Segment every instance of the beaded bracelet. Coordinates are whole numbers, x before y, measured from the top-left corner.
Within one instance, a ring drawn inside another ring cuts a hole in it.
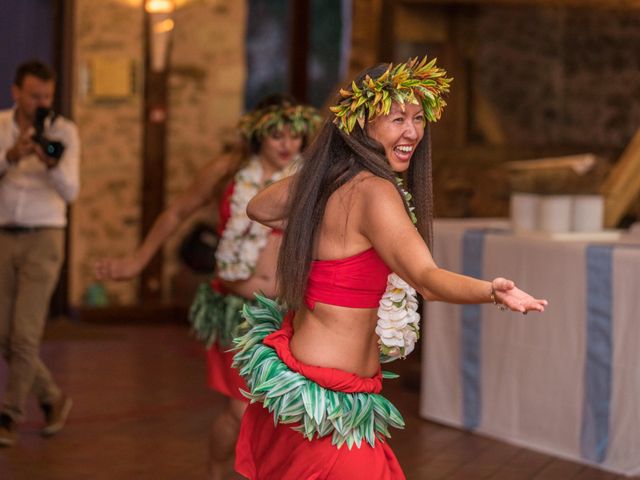
[[[505,304],[498,302],[497,297],[496,291],[494,286],[492,282],[491,285],[491,289],[490,298],[493,304],[498,307],[499,310],[504,311],[508,309],[508,308]]]

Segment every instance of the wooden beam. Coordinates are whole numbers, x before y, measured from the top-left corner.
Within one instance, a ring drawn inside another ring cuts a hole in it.
[[[380,46],[380,40],[379,33],[382,27],[383,0],[352,0],[352,20],[351,47],[348,74],[346,79],[352,79],[362,70],[379,62]]]
[[[583,175],[592,169],[596,164],[597,159],[594,154],[589,153],[555,157],[550,157],[527,160],[508,161],[503,164],[504,168],[515,171],[519,170],[532,172],[537,171],[562,170],[569,169],[579,175]]]
[[[188,321],[188,308],[184,306],[169,303],[165,304],[152,303],[146,304],[126,306],[89,307],[84,306],[71,310],[71,316],[73,319],[81,322],[111,324],[125,324],[146,323],[158,325],[158,324],[177,323],[186,324]]]
[[[450,5],[448,6],[461,5],[496,6],[525,6],[548,7],[593,8],[612,9],[616,10],[625,9],[640,9],[640,0],[400,0],[405,4],[438,5]]]
[[[142,217],[141,242],[150,230],[155,220],[160,214],[164,207],[164,195],[166,147],[167,91],[168,71],[156,72],[151,68],[151,46],[149,40],[150,16],[146,11],[144,17],[145,66],[145,88],[143,114],[144,129],[143,134]],[[139,291],[139,299],[144,302],[152,302],[161,300],[162,290],[163,256],[157,253],[142,273]]]
[[[55,0],[56,30],[54,42],[55,48],[55,68],[58,75],[58,79],[56,87],[56,110],[60,113],[68,118],[73,118],[73,114],[72,107],[74,71],[73,67],[74,61],[74,49],[73,42],[74,38],[75,14],[76,7],[75,0]]]
[[[289,24],[290,32],[290,89],[291,93],[299,102],[307,102],[308,76],[309,40],[310,28],[310,11],[309,0],[290,0],[290,20]]]
[[[605,198],[605,226],[609,228],[614,228],[629,209],[640,194],[640,129],[639,129],[602,185],[601,191]]]
[[[489,100],[484,92],[479,87],[472,90],[473,103],[473,110],[475,115],[473,128],[476,128],[482,135],[484,140],[488,143],[494,145],[506,145],[508,142],[508,138],[505,132],[499,115],[493,105]]]
[[[378,32],[375,34],[376,42],[376,63],[381,62],[389,62],[394,60],[395,53],[394,48],[398,32],[395,26],[395,17],[396,9],[393,4],[393,0],[383,0],[379,8],[379,21],[376,27]]]
[[[53,4],[54,12],[54,36],[53,40],[54,48],[54,68],[57,74],[57,78],[54,107],[56,111],[68,118],[73,118],[72,104],[73,90],[73,56],[74,50],[73,46],[75,18],[75,0],[54,0]],[[65,232],[64,259],[59,278],[50,302],[50,316],[57,316],[69,313],[69,281],[70,237],[72,217],[72,209],[67,207],[67,225]]]

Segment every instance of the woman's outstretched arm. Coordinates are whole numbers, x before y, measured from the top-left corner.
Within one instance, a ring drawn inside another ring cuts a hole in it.
[[[225,155],[216,161],[209,164],[198,173],[196,181],[167,208],[159,215],[140,246],[131,254],[117,258],[104,258],[97,261],[94,265],[94,273],[97,278],[103,280],[126,280],[137,276],[146,266],[170,236],[191,214],[211,200],[211,196],[217,183],[232,167],[233,161],[230,157]]]
[[[361,232],[371,243],[388,266],[427,299],[461,304],[490,303],[494,292],[497,301],[518,312],[535,311],[543,311],[548,301],[541,299],[537,299],[517,288],[512,281],[500,277],[490,281],[477,279],[438,268],[427,246],[411,222],[405,210],[402,199],[393,185],[387,181],[376,177],[371,177],[360,184],[357,210],[361,212],[359,223]]]

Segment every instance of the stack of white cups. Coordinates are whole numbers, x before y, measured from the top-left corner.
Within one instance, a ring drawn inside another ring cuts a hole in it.
[[[598,232],[603,230],[604,200],[601,195],[543,195],[523,193],[514,193],[511,197],[511,221],[513,230],[517,232],[534,232],[538,231],[549,233],[582,232]]]

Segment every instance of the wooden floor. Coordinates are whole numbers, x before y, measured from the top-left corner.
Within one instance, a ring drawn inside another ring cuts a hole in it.
[[[7,480],[180,480],[203,480],[207,451],[207,435],[210,422],[220,404],[220,397],[205,388],[205,365],[202,348],[189,337],[186,327],[176,323],[121,325],[82,324],[60,320],[50,323],[41,354],[61,385],[73,398],[75,404],[66,429],[53,439],[43,439],[38,433],[42,419],[35,402],[29,404],[29,419],[20,426],[18,445],[9,449],[0,449],[0,480]],[[404,414],[407,430],[395,432],[391,443],[409,479],[473,480],[477,479],[512,480],[618,479],[622,477],[505,444],[422,420],[417,416],[418,394],[401,380],[385,381],[385,392]],[[6,378],[6,366],[0,367],[0,390]],[[417,365],[406,364],[401,368],[410,369]]]

